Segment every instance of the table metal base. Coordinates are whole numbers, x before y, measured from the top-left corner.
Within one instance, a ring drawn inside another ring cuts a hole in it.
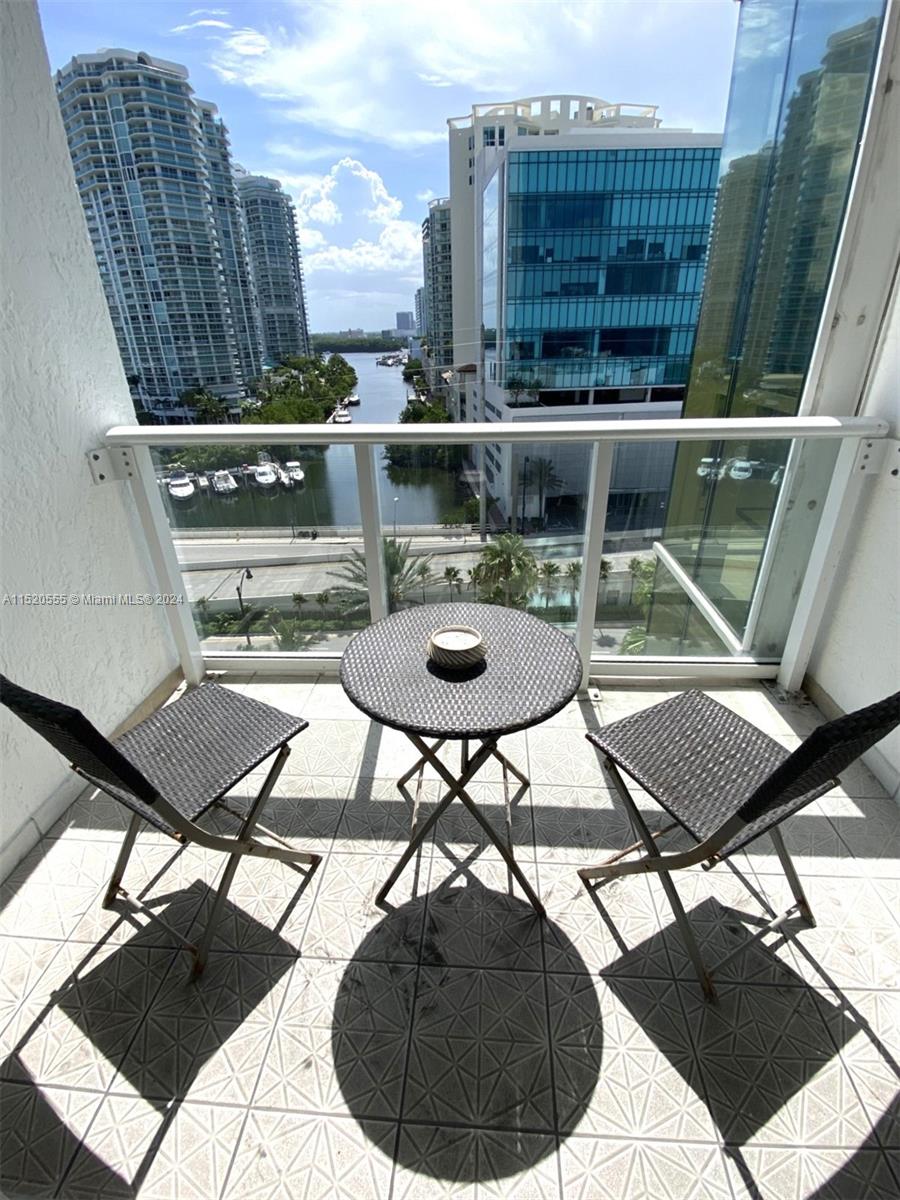
[[[503,842],[466,790],[468,784],[491,757],[496,758],[504,768],[503,786],[507,817],[507,832],[511,832],[511,814],[506,772],[513,774],[524,787],[529,786],[529,781],[497,748],[498,739],[494,738],[482,740],[474,754],[469,755],[469,740],[462,740],[461,747],[460,775],[456,778],[437,756],[437,752],[445,743],[446,739],[437,740],[431,747],[418,735],[407,733],[409,739],[421,755],[412,768],[398,780],[398,787],[402,788],[418,772],[423,772],[426,763],[431,764],[449,788],[421,828],[415,828],[422,780],[420,776],[414,811],[414,827],[408,846],[376,897],[376,903],[381,904],[411,858],[453,800],[459,798],[477,821],[501,855],[509,870],[519,883],[532,906],[541,917],[545,916],[544,907],[514,859],[510,838],[507,844]]]

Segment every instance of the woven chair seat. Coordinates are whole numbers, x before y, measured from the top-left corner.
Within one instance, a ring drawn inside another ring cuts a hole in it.
[[[788,751],[747,721],[699,690],[690,690],[587,735],[589,740],[607,755],[652,796],[698,843],[706,839],[741,808],[768,776],[789,757]],[[718,853],[725,858],[835,786],[836,780],[831,780],[772,808],[750,824]]]
[[[115,741],[116,748],[140,770],[166,800],[192,822],[280,746],[307,727],[308,722],[211,682],[186,692],[182,697],[154,713]],[[124,791],[119,797],[156,827],[172,832],[154,809]],[[108,783],[103,783],[106,791],[114,791]]]

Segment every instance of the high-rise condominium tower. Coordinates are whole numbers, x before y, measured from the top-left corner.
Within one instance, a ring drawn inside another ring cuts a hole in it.
[[[294,204],[277,179],[239,172],[236,177],[252,276],[256,294],[264,349],[267,360],[273,364],[288,356],[305,356],[310,353],[302,262],[297,239]]]
[[[58,95],[78,185],[126,373],[138,404],[165,417],[186,390],[203,387],[236,405],[261,367],[258,329],[226,130],[213,106],[195,99],[186,67],[122,48],[76,56],[55,75]]]
[[[451,268],[451,228],[450,199],[443,198],[430,201],[429,213],[422,226],[424,289],[424,313],[428,352],[422,355],[430,386],[441,387],[441,375],[452,366],[454,349]]]

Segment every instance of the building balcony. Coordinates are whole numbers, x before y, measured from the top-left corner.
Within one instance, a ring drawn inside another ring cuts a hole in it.
[[[671,694],[604,684],[541,726],[509,739],[508,753],[528,768],[533,784],[511,808],[514,853],[548,908],[542,922],[467,814],[444,818],[408,866],[384,911],[372,899],[406,845],[411,796],[393,782],[411,763],[406,739],[363,718],[331,677],[298,679],[251,674],[220,677],[227,687],[310,719],[265,816],[272,835],[326,856],[309,886],[280,863],[240,867],[203,981],[190,983],[189,958],[147,919],[100,907],[129,814],[108,797],[80,794],[2,887],[4,1188],[6,1195],[272,1197],[350,1194],[361,1198],[477,1192],[507,1196],[896,1195],[890,1164],[896,1134],[899,811],[863,765],[783,828],[819,925],[784,931],[738,956],[719,980],[719,1004],[704,1004],[657,880],[630,877],[591,897],[574,871],[631,843],[629,823],[584,733]],[[680,894],[707,951],[725,954],[749,938],[764,904],[783,908],[786,884],[772,845],[762,838],[726,868],[681,873]],[[191,938],[221,872],[222,856],[177,845],[146,826],[131,861],[127,885],[182,935]],[[815,707],[757,685],[708,688],[708,692],[791,748],[821,719]],[[484,815],[503,827],[502,789],[497,775],[478,787]],[[254,774],[227,798],[236,813],[245,810],[260,781]],[[236,832],[239,818],[220,811],[206,820],[218,832]],[[437,779],[425,778],[424,810],[438,798]],[[655,829],[662,813],[645,799],[646,818]]]

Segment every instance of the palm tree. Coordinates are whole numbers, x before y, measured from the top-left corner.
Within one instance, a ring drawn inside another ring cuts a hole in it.
[[[426,587],[432,573],[430,567],[429,562],[424,561],[420,561],[416,569],[416,574],[421,585],[422,589],[422,601],[424,605],[427,602],[426,597]]]
[[[549,607],[549,602],[550,594],[555,590],[554,585],[554,581],[561,575],[559,564],[552,560],[545,560],[540,564],[539,571],[539,575],[545,595],[545,609]]]
[[[227,408],[224,402],[203,387],[184,392],[181,397],[182,403],[194,409],[198,423],[213,424],[222,423],[227,417]]]
[[[302,608],[307,601],[306,595],[298,592],[292,595],[292,602],[297,610],[298,618],[302,616]]]
[[[316,602],[320,607],[323,613],[330,600],[330,594],[328,590],[324,590],[317,594],[315,598]]]
[[[443,573],[443,578],[448,587],[451,601],[453,598],[453,590],[456,586],[458,593],[462,588],[462,575],[459,569],[453,566],[447,566]]]
[[[640,655],[646,652],[648,632],[644,626],[635,626],[628,630],[623,639],[620,648],[620,653],[627,655]]]
[[[480,585],[482,572],[480,564],[477,564],[467,571],[467,588],[477,592]]]
[[[410,556],[410,539],[404,542],[386,536],[383,540],[384,565],[389,604],[392,609],[405,603],[411,591],[419,588],[423,589],[436,582],[436,578],[431,569],[432,555],[419,556],[416,560]],[[349,586],[349,592],[355,594],[364,603],[368,599],[368,574],[364,552],[353,548],[349,559],[339,571],[329,573]]]
[[[524,608],[537,579],[537,567],[534,555],[527,547],[522,536],[507,533],[500,535],[481,550],[479,565],[479,585],[483,592],[482,599],[492,598],[487,602],[498,602],[494,597],[499,596],[502,603],[513,607]]]
[[[576,596],[579,590],[582,571],[582,565],[581,561],[577,559],[573,559],[567,565],[565,569],[565,576],[568,581],[571,595],[571,606],[574,608],[576,604]]]
[[[553,492],[559,492],[563,485],[563,480],[557,475],[553,461],[547,458],[540,457],[530,459],[528,471],[529,481],[538,494],[538,516],[542,523],[544,519],[544,508],[546,496]]]

